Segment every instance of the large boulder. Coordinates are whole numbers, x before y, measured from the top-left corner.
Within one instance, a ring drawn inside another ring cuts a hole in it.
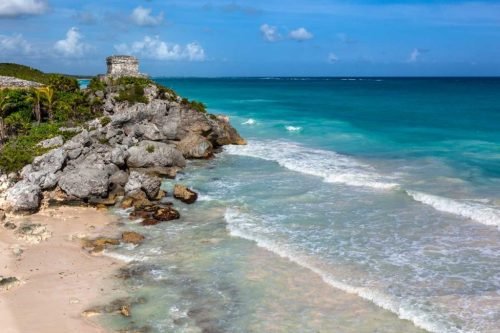
[[[64,170],[59,180],[59,185],[62,190],[68,194],[81,199],[86,199],[92,196],[99,196],[103,197],[107,195],[109,186],[109,180],[110,176],[109,171],[102,167],[94,167],[90,165],[82,165],[81,167],[69,170]]]
[[[182,153],[172,146],[161,142],[147,141],[142,141],[137,145],[128,149],[129,156],[127,160],[127,166],[130,168],[161,167],[169,167],[171,166],[184,167],[186,163]]]
[[[130,193],[142,189],[147,195],[149,199],[155,199],[160,191],[161,181],[160,177],[153,176],[135,171],[132,171],[129,176],[127,182],[125,186],[125,193]]]
[[[4,205],[5,210],[17,213],[29,213],[36,212],[40,206],[41,194],[42,189],[37,185],[31,183],[25,180],[24,180],[17,183],[6,192],[5,202]]]
[[[28,182],[41,187],[44,190],[52,188],[56,186],[59,176],[57,173],[64,165],[67,158],[67,154],[65,150],[60,148],[51,151],[41,156],[35,158],[32,164],[25,166],[21,172],[22,178]]]
[[[177,149],[182,152],[183,156],[186,158],[207,158],[213,155],[213,145],[209,140],[202,136],[198,134],[194,133],[190,133],[177,144]]]

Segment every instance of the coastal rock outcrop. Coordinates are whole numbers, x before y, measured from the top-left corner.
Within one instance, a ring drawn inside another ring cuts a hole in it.
[[[168,89],[149,83],[144,89],[144,102],[119,101],[120,86],[106,85],[104,90],[89,92],[89,100],[98,102],[104,115],[77,128],[61,129],[67,132],[75,133],[73,137],[65,142],[62,135],[41,142],[40,146],[47,149],[54,148],[41,156],[36,157],[32,163],[24,167],[19,176],[19,182],[13,178],[2,175],[1,187],[5,187],[6,191],[0,194],[0,208],[13,212],[34,212],[39,208],[42,198],[45,194],[50,200],[64,202],[68,199],[98,205],[113,205],[120,196],[126,195],[122,207],[139,207],[148,205],[151,201],[160,199],[165,193],[160,191],[161,177],[175,178],[177,172],[186,166],[186,159],[210,158],[221,145],[246,144],[225,117],[210,115],[196,103],[187,102]],[[177,197],[187,203],[196,201],[196,194],[188,189],[178,190]]]
[[[198,198],[198,194],[185,186],[178,184],[177,183],[174,187],[174,191],[173,192],[174,198],[178,199],[185,203],[190,204],[194,203],[197,199]]]

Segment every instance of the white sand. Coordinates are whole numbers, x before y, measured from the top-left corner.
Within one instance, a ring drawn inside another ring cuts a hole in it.
[[[46,224],[53,236],[40,244],[32,245],[16,238],[14,232],[0,227],[0,276],[14,276],[22,280],[22,284],[7,291],[0,291],[0,332],[5,333],[25,333],[29,332],[46,333],[62,333],[73,332],[86,333],[105,332],[102,328],[82,317],[80,313],[95,303],[104,304],[118,293],[113,287],[112,275],[123,264],[111,258],[91,256],[81,249],[81,243],[75,236],[89,235],[94,236],[105,234],[109,235],[113,228],[109,225],[116,220],[111,214],[91,208],[71,207],[51,208],[31,216],[8,219],[18,224],[23,221]],[[11,247],[18,244],[25,250],[20,256],[14,256]]]

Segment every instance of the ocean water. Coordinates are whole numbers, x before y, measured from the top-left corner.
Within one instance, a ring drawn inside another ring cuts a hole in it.
[[[144,297],[147,302],[134,308],[131,320],[115,317],[105,318],[106,325],[120,329],[129,325],[148,326],[155,332],[454,332],[500,332],[500,79],[356,79],[324,78],[200,79],[161,79],[157,82],[173,88],[180,94],[206,103],[210,112],[229,115],[232,123],[248,141],[248,145],[227,147],[211,161],[192,161],[179,180],[200,192],[200,200],[194,205],[175,204],[181,209],[182,220],[147,228],[126,219],[124,228],[144,232],[149,242],[137,248],[123,247],[109,254],[130,260],[137,276],[125,283],[132,295]],[[164,181],[165,190],[170,190],[174,182]]]

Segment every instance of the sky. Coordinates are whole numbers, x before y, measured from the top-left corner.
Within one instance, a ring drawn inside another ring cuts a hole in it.
[[[0,0],[0,62],[15,62],[38,68],[44,71],[91,75],[105,72],[105,57],[114,54],[128,54],[139,57],[142,71],[153,76],[201,77],[264,76],[500,76],[500,1],[379,0],[98,0]]]

